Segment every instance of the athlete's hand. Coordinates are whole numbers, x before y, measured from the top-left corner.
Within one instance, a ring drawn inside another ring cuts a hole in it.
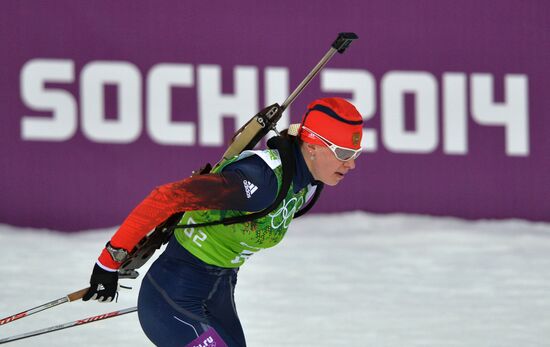
[[[109,271],[102,268],[97,264],[95,264],[90,280],[90,288],[87,293],[83,296],[82,301],[97,300],[100,302],[110,302],[116,297],[118,288],[118,271]]]

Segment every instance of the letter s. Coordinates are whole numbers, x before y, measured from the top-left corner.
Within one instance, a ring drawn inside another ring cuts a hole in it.
[[[74,79],[74,62],[70,60],[52,59],[32,59],[23,66],[20,76],[20,90],[23,103],[30,109],[41,111],[50,111],[53,115],[49,117],[24,115],[21,122],[21,136],[23,140],[66,141],[74,135],[77,129],[76,103],[72,95],[67,91],[51,88],[45,88],[45,83],[72,83]]]

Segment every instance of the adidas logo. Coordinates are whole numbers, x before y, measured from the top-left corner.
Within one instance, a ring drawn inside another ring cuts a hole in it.
[[[246,180],[243,180],[243,183],[247,197],[248,198],[250,198],[254,192],[259,188],[252,183]]]

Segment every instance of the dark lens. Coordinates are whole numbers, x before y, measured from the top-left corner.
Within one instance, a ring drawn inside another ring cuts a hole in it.
[[[335,150],[336,157],[340,160],[345,161],[349,160],[354,157],[354,156],[356,152],[353,150],[337,147]]]

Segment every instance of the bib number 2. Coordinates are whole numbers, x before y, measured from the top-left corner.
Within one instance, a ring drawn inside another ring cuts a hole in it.
[[[194,227],[188,227],[183,230],[185,235],[191,239],[197,246],[202,247],[202,242],[204,242],[207,238],[207,236],[202,230],[198,229],[196,231]],[[191,217],[188,221],[188,225],[196,224],[196,223]]]

